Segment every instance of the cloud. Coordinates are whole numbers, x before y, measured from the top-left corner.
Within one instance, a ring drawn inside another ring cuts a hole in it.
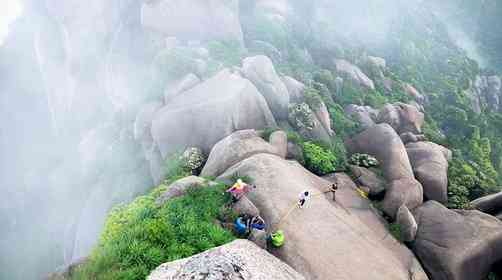
[[[23,8],[20,0],[2,0],[2,3],[0,5],[0,46],[8,34],[9,25],[13,21],[22,13]]]

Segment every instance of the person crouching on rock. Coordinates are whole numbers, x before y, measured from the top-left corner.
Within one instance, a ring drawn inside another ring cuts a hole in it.
[[[225,192],[230,192],[230,193],[232,196],[232,200],[234,203],[240,200],[250,189],[250,185],[246,183],[245,183],[240,179],[238,179],[236,183],[230,188]],[[253,186],[253,188],[256,188],[256,186]]]
[[[309,191],[305,191],[301,193],[300,193],[299,197],[299,201],[298,202],[299,208],[303,208],[304,205],[309,198],[310,200],[311,195]]]

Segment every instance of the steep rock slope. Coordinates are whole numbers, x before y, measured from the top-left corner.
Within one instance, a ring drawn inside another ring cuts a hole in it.
[[[366,279],[370,276],[379,279],[410,279],[410,275],[416,279],[428,279],[421,269],[408,260],[396,256],[392,250],[381,243],[382,237],[378,235],[355,215],[338,203],[333,203],[330,198],[324,195],[315,195],[305,209],[294,209],[291,215],[278,224],[287,212],[296,207],[298,196],[301,191],[310,190],[315,194],[326,190],[331,183],[310,173],[296,162],[286,161],[274,155],[264,154],[257,154],[237,164],[225,172],[220,178],[229,178],[234,174],[253,178],[257,188],[247,195],[250,199],[260,210],[262,216],[274,230],[278,225],[286,234],[286,244],[273,253],[309,279]]]

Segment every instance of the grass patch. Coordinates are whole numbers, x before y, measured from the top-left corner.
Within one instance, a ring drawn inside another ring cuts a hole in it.
[[[91,254],[89,261],[75,271],[70,279],[78,280],[89,279],[118,279],[135,280],[144,279],[154,269],[162,263],[188,257],[214,247],[228,243],[234,239],[232,233],[215,224],[215,220],[233,216],[231,212],[225,206],[229,201],[229,195],[221,195],[227,186],[220,184],[213,187],[190,189],[187,195],[170,200],[163,205],[156,205],[155,200],[167,187],[163,184],[147,195],[139,197],[129,204],[115,207],[109,215],[98,245]]]

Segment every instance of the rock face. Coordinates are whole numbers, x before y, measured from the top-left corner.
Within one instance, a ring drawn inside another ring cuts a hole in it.
[[[425,101],[425,96],[420,93],[417,89],[410,84],[406,83],[403,87],[406,94],[407,94],[420,104],[424,104],[426,100]]]
[[[386,104],[380,111],[377,119],[377,123],[386,123],[390,125],[395,129],[398,134],[409,132],[416,134],[421,134],[421,128],[424,122],[424,114],[415,107],[414,106],[398,102],[394,104]]]
[[[471,99],[472,105],[473,110],[478,113],[481,113],[483,105],[486,105],[487,108],[492,111],[500,111],[501,109],[500,105],[501,101],[502,93],[502,82],[499,76],[477,76],[473,83],[471,88],[468,92]]]
[[[242,71],[245,77],[252,81],[265,98],[274,116],[279,120],[286,120],[288,116],[289,94],[287,88],[277,74],[271,61],[268,57],[261,55],[258,56],[250,57],[243,59],[243,64]]]
[[[374,196],[378,196],[382,194],[385,190],[385,181],[368,168],[361,167],[353,165],[349,166],[352,174],[357,178],[355,180],[358,185],[366,187],[369,191],[369,195]]]
[[[202,187],[216,184],[213,182],[211,182],[203,178],[195,176],[190,176],[178,180],[171,184],[164,193],[159,196],[157,200],[157,204],[162,204],[170,199],[181,196],[185,195],[189,188],[196,187]]]
[[[285,75],[282,79],[288,91],[290,100],[290,103],[300,103],[304,101],[304,95],[305,85],[291,77]]]
[[[415,180],[411,165],[404,145],[399,137],[391,126],[387,124],[379,124],[369,128],[345,142],[349,154],[360,153],[372,155],[380,162],[385,178],[389,184],[384,200],[383,205],[384,211],[390,216],[394,218],[399,207],[404,203],[409,209],[413,209],[421,204],[423,200],[423,189],[419,182]]]
[[[244,196],[237,202],[233,204],[232,209],[239,215],[244,215],[257,216],[261,215],[259,210],[248,198]]]
[[[280,227],[284,232],[286,239],[284,246],[279,249],[274,250],[274,254],[296,269],[308,279],[368,279],[368,274],[377,279],[410,279],[410,270],[416,275],[415,279],[427,279],[423,273],[411,268],[416,267],[413,259],[400,257],[400,255],[382,243],[385,234],[380,235],[358,218],[359,214],[350,214],[358,212],[363,217],[375,214],[361,208],[361,198],[354,189],[345,189],[339,193],[342,202],[351,201],[350,207],[346,204],[332,202],[331,194],[316,196],[301,210],[296,208],[290,216],[284,219]],[[247,195],[260,210],[263,217],[275,231],[280,220],[297,201],[299,193],[308,189],[315,193],[325,191],[330,183],[314,175],[295,162],[286,161],[277,156],[268,154],[257,154],[230,168],[219,179],[225,179],[236,173],[252,177],[257,188]],[[374,222],[379,221],[377,216],[371,216]],[[320,240],[330,240],[324,243]]]
[[[226,136],[237,130],[276,126],[275,121],[263,97],[252,83],[238,75],[232,73],[228,70],[223,70],[215,76],[187,91],[181,96],[176,98],[156,113],[152,123],[152,136],[160,151],[163,158],[176,151],[183,150],[187,147],[200,147],[204,153],[208,153],[214,144]]]
[[[367,106],[361,106],[353,104],[349,104],[345,109],[345,114],[350,117],[359,122],[360,126],[364,129],[365,129],[374,125],[378,115],[378,110],[371,108],[373,107]]]
[[[417,231],[418,230],[418,226],[413,215],[405,205],[402,205],[398,210],[396,217],[396,222],[400,225],[401,229],[401,239],[406,242],[410,242],[415,240]]]
[[[164,100],[165,104],[168,104],[170,100],[171,100],[183,92],[193,87],[201,82],[199,78],[198,78],[195,74],[191,73],[189,74],[177,81],[167,87],[164,93]]]
[[[413,178],[413,173],[405,147],[399,137],[391,126],[387,124],[379,124],[365,130],[359,134],[355,135],[353,138],[346,141],[346,145],[347,149],[350,154],[359,153],[372,155],[380,162],[385,178],[389,181],[402,178]]]
[[[499,192],[494,194],[482,197],[475,200],[471,202],[472,207],[480,211],[493,215],[498,216],[496,215],[502,214],[502,192]]]
[[[214,279],[224,279],[259,280],[266,279],[289,280],[302,280],[306,279],[289,266],[264,250],[261,249],[250,241],[240,239],[227,244],[188,258],[168,263],[163,264],[156,269],[148,276],[147,280],[191,280]]]
[[[365,74],[361,70],[360,68],[343,59],[335,59],[334,61],[336,68],[337,72],[341,73],[358,85],[364,88],[374,90],[375,88],[374,82]]]
[[[288,150],[288,141],[286,132],[282,131],[283,130],[279,130],[274,132],[270,135],[269,143],[276,149],[277,153],[277,155],[281,156],[282,158],[286,158]]]
[[[201,40],[205,41],[214,40],[232,40],[242,42],[243,38],[239,17],[238,1],[232,0],[228,1],[218,0],[200,1],[202,0],[161,0],[157,1],[145,1],[141,8],[141,21],[142,25],[162,33],[166,36],[171,36],[186,40]]]
[[[407,132],[402,134],[401,133],[400,137],[404,144],[412,143],[421,141],[425,141],[426,139],[425,135],[421,134],[417,135],[410,132]]]
[[[253,155],[260,153],[265,153],[281,155],[277,148],[260,138],[255,130],[241,130],[233,133],[220,141],[214,146],[202,171],[200,176],[218,176],[233,165]]]
[[[424,191],[424,196],[428,199],[444,203],[448,202],[447,192],[448,180],[447,176],[448,168],[448,153],[446,148],[431,142],[418,142],[406,144],[406,148],[416,179],[422,184]]]
[[[491,269],[496,269],[502,261],[502,222],[492,216],[476,211],[453,211],[434,201],[429,201],[414,212],[418,226],[418,230],[415,242],[414,250],[433,280],[481,280],[486,278]]]
[[[318,108],[313,108],[313,110],[319,122],[320,122],[324,129],[330,136],[334,135],[334,132],[331,127],[331,117],[326,106],[324,102],[321,102]]]

